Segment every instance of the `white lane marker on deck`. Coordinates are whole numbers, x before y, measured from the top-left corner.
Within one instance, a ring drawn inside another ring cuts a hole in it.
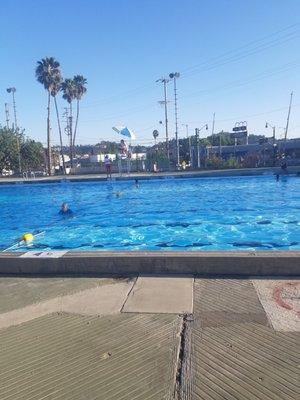
[[[66,254],[68,251],[69,250],[65,250],[61,251],[42,251],[44,252],[38,251],[29,251],[21,255],[20,257],[25,258],[59,258]]]

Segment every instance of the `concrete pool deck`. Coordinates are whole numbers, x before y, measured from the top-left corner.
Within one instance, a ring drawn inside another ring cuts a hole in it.
[[[297,400],[300,394],[299,375],[300,349],[300,281],[296,279],[211,279],[187,276],[181,277],[134,276],[129,279],[74,277],[70,278],[36,277],[0,277],[0,321],[7,323],[0,328],[0,400],[84,400],[88,399],[107,400],[195,400]],[[45,303],[52,304],[56,302],[58,308],[45,310]],[[13,320],[18,315],[22,315],[24,320]],[[39,316],[36,310],[44,310]]]

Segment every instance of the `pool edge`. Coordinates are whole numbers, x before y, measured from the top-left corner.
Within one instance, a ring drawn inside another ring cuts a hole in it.
[[[49,256],[20,257],[23,253],[0,253],[0,275],[30,275],[47,276],[62,275],[66,276],[83,275],[91,276],[100,275],[113,275],[124,276],[146,274],[155,275],[159,274],[186,275],[197,275],[220,276],[224,275],[243,276],[300,276],[300,251],[256,252],[194,252],[190,253],[184,252],[149,252],[68,252],[60,257],[55,257],[56,253],[52,251]]]

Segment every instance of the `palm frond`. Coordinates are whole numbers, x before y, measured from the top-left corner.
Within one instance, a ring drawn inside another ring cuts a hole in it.
[[[37,62],[37,66],[35,72],[36,78],[39,83],[43,84],[44,88],[49,91],[52,92],[57,85],[58,80],[62,80],[61,76],[60,65],[58,61],[53,57],[47,57]]]
[[[74,82],[73,79],[67,78],[61,84],[61,91],[63,92],[63,96],[62,97],[70,103],[74,100],[76,99],[77,90]]]
[[[79,100],[81,99],[83,95],[87,92],[87,88],[85,86],[87,83],[87,79],[85,78],[81,75],[75,75],[73,78],[74,83],[76,88],[76,99]]]

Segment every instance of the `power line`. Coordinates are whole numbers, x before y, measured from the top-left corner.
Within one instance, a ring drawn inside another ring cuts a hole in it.
[[[258,39],[249,42],[235,49],[228,51],[205,62],[205,61],[188,68],[182,69],[183,73],[191,69],[196,68],[204,64],[204,65],[208,63],[210,61],[217,60],[230,54],[243,49],[257,43],[265,40],[278,34],[300,25],[300,23],[295,23],[277,31],[271,33]]]
[[[217,87],[204,89],[199,91],[188,94],[180,98],[187,98],[194,97],[200,94],[210,94],[211,92],[229,89],[246,85],[260,80],[267,79],[275,75],[289,71],[291,69],[296,67],[300,65],[300,60],[295,60],[295,61],[285,64],[279,67],[263,71],[245,80],[233,81],[227,84]]]
[[[154,108],[156,106],[152,103],[150,103],[145,106],[141,107],[135,107],[131,109],[130,109],[126,112],[120,114],[116,114],[108,116],[101,117],[101,119],[98,119],[94,120],[90,119],[87,121],[82,120],[81,123],[88,122],[96,122],[108,120],[116,120],[138,112],[142,111],[146,109]]]
[[[258,117],[256,116],[261,116],[269,114],[280,111],[286,110],[289,108],[287,107],[282,107],[280,108],[272,109],[270,110],[258,113],[232,117],[231,118],[219,119],[218,119],[214,121],[218,123],[223,122],[230,122],[239,120],[243,120],[249,118]],[[189,124],[196,124],[200,122],[202,122],[198,120],[196,121],[189,121]],[[293,106],[294,107],[296,107],[300,105],[300,103],[298,103]]]
[[[148,84],[141,86],[131,90],[126,91],[122,93],[114,95],[110,97],[101,99],[89,105],[83,105],[82,108],[89,108],[96,107],[102,104],[108,104],[112,103],[116,101],[122,101],[127,98],[130,97],[135,96],[146,91],[144,90],[148,88],[154,91],[154,87],[152,83],[148,83]]]
[[[183,77],[188,77],[200,72],[207,71],[227,64],[261,52],[268,49],[286,42],[297,37],[300,29],[297,30],[281,37],[272,40],[255,47],[244,52],[238,52],[239,49],[244,48],[249,46],[249,44],[242,46],[236,50],[233,50],[216,57],[212,59],[201,63],[192,67],[187,68],[182,72],[192,70],[191,72],[184,75]],[[226,58],[225,56],[232,53],[232,56]],[[277,33],[268,35],[271,36],[276,35]],[[296,24],[292,26],[297,26],[300,24]],[[203,67],[200,71],[199,67]],[[249,42],[254,44],[255,42]],[[261,39],[257,42],[262,41]],[[233,53],[237,52],[237,54]]]
[[[268,39],[299,26],[300,23],[295,23],[256,40],[251,41],[235,49],[231,50],[213,58],[190,67],[182,68],[183,73],[190,71],[192,71],[184,75],[183,78],[189,77],[197,73],[210,70],[241,59],[281,44],[298,36],[297,34],[300,30],[298,29],[283,36],[272,40],[255,47],[244,52],[239,52],[239,51],[257,43],[266,41]],[[82,105],[82,108],[89,108],[96,107],[104,103],[107,104],[137,95],[143,92],[147,89],[154,88],[153,84],[149,82],[150,83],[111,96],[101,99],[93,104],[87,105]],[[200,67],[207,67],[197,72],[196,70]],[[229,54],[231,57],[227,57]]]

